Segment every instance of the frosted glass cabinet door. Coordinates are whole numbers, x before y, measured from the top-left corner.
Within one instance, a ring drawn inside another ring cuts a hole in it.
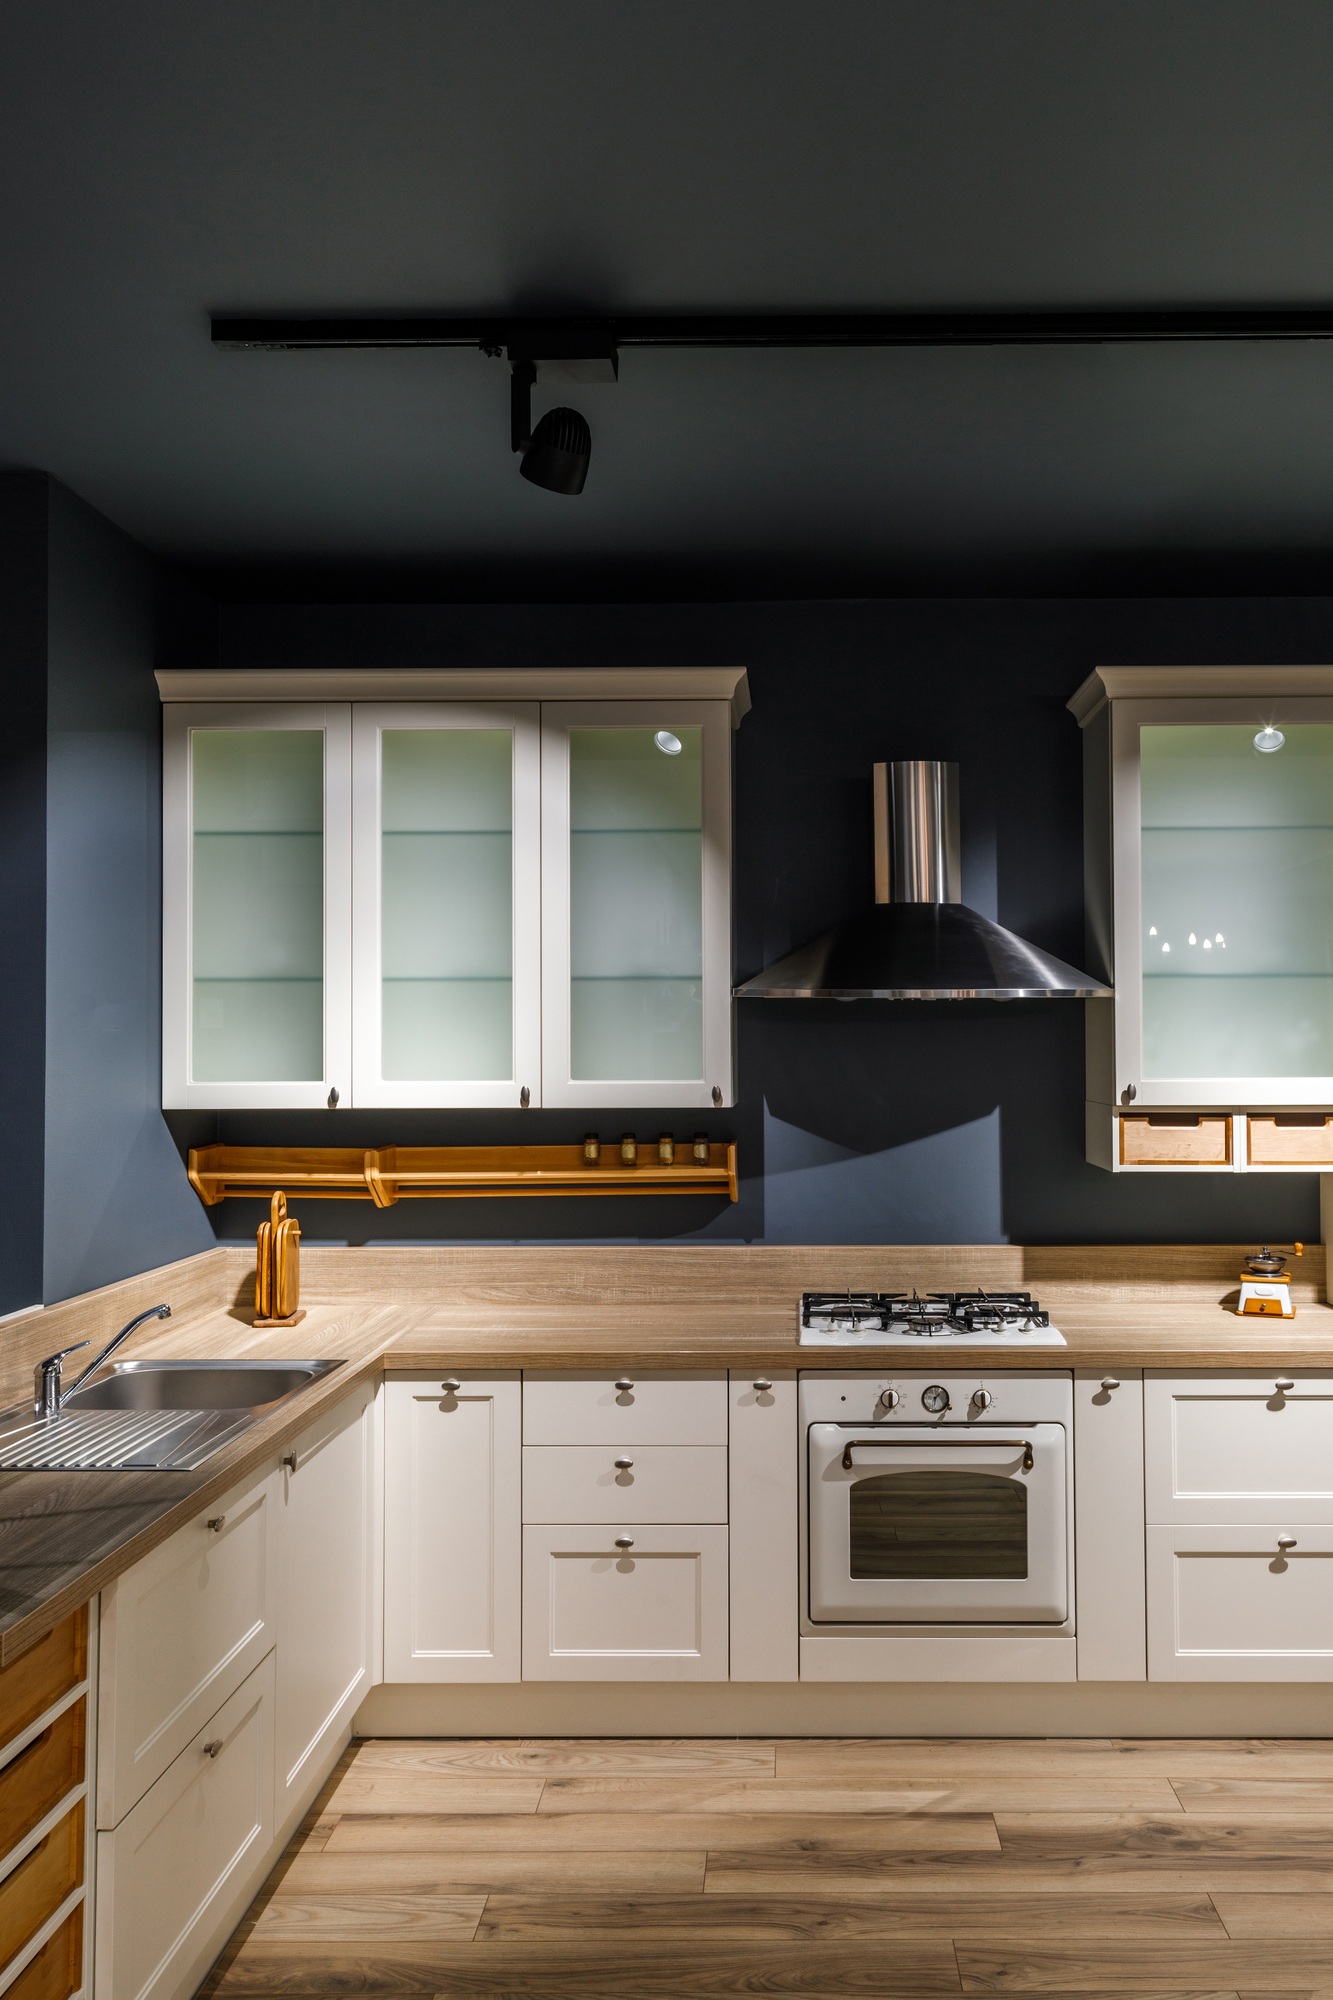
[[[1119,703],[1117,717],[1120,822],[1137,854],[1117,856],[1117,879],[1137,892],[1119,895],[1117,913],[1117,1044],[1140,1103],[1318,1103],[1333,1094],[1333,712],[1327,702],[1283,702],[1280,715],[1254,702],[1222,701]]]
[[[169,1108],[323,1107],[335,1089],[341,1102],[351,1102],[350,887],[350,710],[346,704],[168,706],[164,711],[163,1104]]]
[[[359,1106],[514,1106],[540,1103],[540,763],[538,705],[357,705],[354,710],[354,1083]]]
[[[543,1092],[546,1105],[698,1107],[732,1103],[730,884],[730,716],[726,704],[705,702],[663,705],[633,702],[542,704],[543,906]]]

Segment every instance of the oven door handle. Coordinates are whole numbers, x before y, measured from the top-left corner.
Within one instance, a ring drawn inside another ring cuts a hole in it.
[[[939,1444],[951,1449],[971,1447],[978,1448],[1012,1447],[1023,1449],[1023,1471],[1032,1471],[1034,1464],[1033,1447],[1030,1441],[1022,1439],[984,1438],[976,1437],[961,1439],[940,1439]],[[844,1470],[854,1470],[853,1453],[855,1446],[878,1449],[884,1448],[929,1449],[931,1445],[925,1440],[863,1439],[847,1442],[840,1462]]]

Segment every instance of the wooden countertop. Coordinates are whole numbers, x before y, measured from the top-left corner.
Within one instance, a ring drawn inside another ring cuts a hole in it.
[[[34,1358],[82,1337],[98,1340],[157,1298],[171,1298],[176,1317],[135,1335],[128,1352],[140,1358],[338,1358],[345,1364],[193,1473],[85,1472],[0,1474],[0,1666],[204,1508],[250,1477],[356,1383],[383,1370],[806,1369],[886,1375],[946,1367],[975,1373],[1020,1368],[1333,1370],[1333,1309],[1323,1303],[1324,1250],[1312,1245],[1292,1291],[1299,1309],[1294,1321],[1239,1319],[1223,1302],[1234,1295],[1240,1251],[1223,1247],[1021,1249],[1013,1246],[686,1247],[533,1249],[408,1246],[390,1249],[315,1249],[304,1253],[307,1318],[295,1329],[255,1330],[246,1301],[253,1282],[253,1252],[224,1248],[11,1322],[0,1362],[0,1398],[17,1403],[27,1391]],[[795,1313],[801,1289],[850,1285],[908,1291],[967,1285],[1032,1289],[1066,1337],[1067,1346],[1027,1349],[1016,1343],[954,1348],[936,1341],[886,1349],[798,1346]]]

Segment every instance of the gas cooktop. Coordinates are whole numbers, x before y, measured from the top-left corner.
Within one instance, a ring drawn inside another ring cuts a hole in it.
[[[843,1293],[818,1292],[802,1294],[799,1324],[799,1344],[843,1347],[913,1345],[925,1340],[948,1342],[957,1346],[1007,1344],[1041,1347],[1065,1346],[1064,1337],[1050,1325],[1048,1313],[1027,1292],[959,1292],[924,1296],[850,1291]]]

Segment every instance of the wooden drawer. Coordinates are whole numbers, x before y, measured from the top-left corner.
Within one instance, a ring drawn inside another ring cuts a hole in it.
[[[193,1992],[267,1871],[274,1832],[274,1661],[271,1653],[199,1732],[114,1831],[98,1835],[96,1913],[96,1991],[117,2000],[174,2000]]]
[[[1194,1522],[1247,1524],[1284,1523],[1292,1519],[1333,1523],[1333,1376],[1308,1371],[1274,1369],[1273,1373],[1237,1372],[1180,1376],[1148,1371],[1144,1393],[1146,1514],[1148,1523]]]
[[[1150,1527],[1147,1531],[1148,1652],[1149,1680],[1262,1682],[1333,1680],[1333,1528],[1289,1521],[1280,1528],[1207,1525]],[[1278,1535],[1295,1540],[1291,1548],[1279,1547]]]
[[[523,1386],[523,1437],[527,1445],[725,1445],[727,1441],[726,1374],[641,1373],[629,1368],[612,1374],[572,1372],[555,1375],[525,1374]]]
[[[634,1526],[626,1532],[631,1547],[617,1548],[615,1530],[599,1525],[524,1528],[524,1680],[726,1680],[728,1676],[728,1530],[717,1526],[679,1528]]]
[[[1162,1114],[1123,1115],[1120,1120],[1120,1160],[1123,1165],[1157,1165],[1168,1166],[1229,1165],[1232,1161],[1232,1118],[1225,1114]]]
[[[85,1677],[87,1665],[87,1606],[63,1621],[0,1672],[0,1747],[10,1742]]]
[[[5,2000],[68,2000],[82,1985],[84,1922],[85,1906],[80,1902],[12,1984],[5,1989]]]
[[[23,1751],[0,1770],[0,1856],[8,1853],[83,1779],[86,1730],[86,1697],[81,1697],[30,1741]]]
[[[0,1966],[6,1965],[41,1928],[83,1879],[85,1810],[82,1799],[25,1857],[21,1863],[0,1883]]]
[[[525,1446],[523,1453],[523,1519],[531,1523],[597,1522],[602,1523],[724,1523],[727,1518],[727,1452],[724,1446]]]
[[[1249,1163],[1255,1165],[1283,1165],[1333,1168],[1333,1115],[1321,1113],[1281,1113],[1277,1114],[1251,1114],[1247,1121],[1247,1155]]]
[[[224,1496],[138,1563],[102,1594],[99,1676],[98,1827],[114,1827],[275,1643],[272,1595],[274,1475],[261,1484]]]

